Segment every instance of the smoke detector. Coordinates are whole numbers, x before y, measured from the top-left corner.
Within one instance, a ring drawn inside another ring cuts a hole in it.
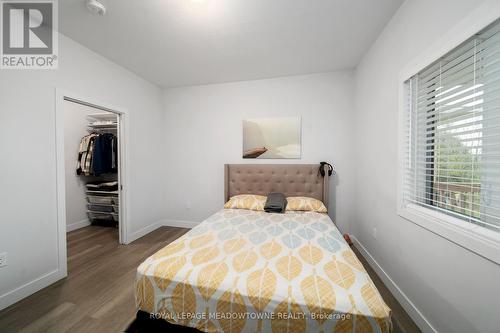
[[[100,2],[96,0],[87,0],[86,2],[86,6],[88,10],[94,14],[102,16],[105,15],[106,11],[106,7]]]

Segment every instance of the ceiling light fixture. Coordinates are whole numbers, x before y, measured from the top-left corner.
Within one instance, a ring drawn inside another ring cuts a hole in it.
[[[106,7],[100,2],[96,0],[87,0],[86,2],[86,6],[88,10],[94,14],[101,16],[104,16],[106,12]]]

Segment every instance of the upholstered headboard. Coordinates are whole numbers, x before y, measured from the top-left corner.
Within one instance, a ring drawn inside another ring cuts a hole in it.
[[[288,196],[303,196],[312,197],[321,200],[328,208],[328,185],[329,179],[327,171],[324,178],[318,172],[320,164],[225,164],[225,202],[231,197],[240,194],[251,194],[266,195],[272,192],[281,192]]]

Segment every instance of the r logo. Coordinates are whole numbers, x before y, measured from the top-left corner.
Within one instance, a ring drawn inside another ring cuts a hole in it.
[[[35,54],[40,55],[53,53],[53,3],[49,2],[25,2],[7,1],[2,3],[2,25],[3,54],[24,54]]]

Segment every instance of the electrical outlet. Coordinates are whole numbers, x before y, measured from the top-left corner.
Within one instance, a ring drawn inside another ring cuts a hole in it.
[[[377,239],[377,229],[375,226],[373,229],[373,238],[376,239]]]
[[[186,210],[191,210],[192,206],[192,205],[191,201],[187,201],[185,206],[186,208]]]
[[[7,254],[5,251],[4,253],[0,253],[0,267],[6,266],[7,264]]]

